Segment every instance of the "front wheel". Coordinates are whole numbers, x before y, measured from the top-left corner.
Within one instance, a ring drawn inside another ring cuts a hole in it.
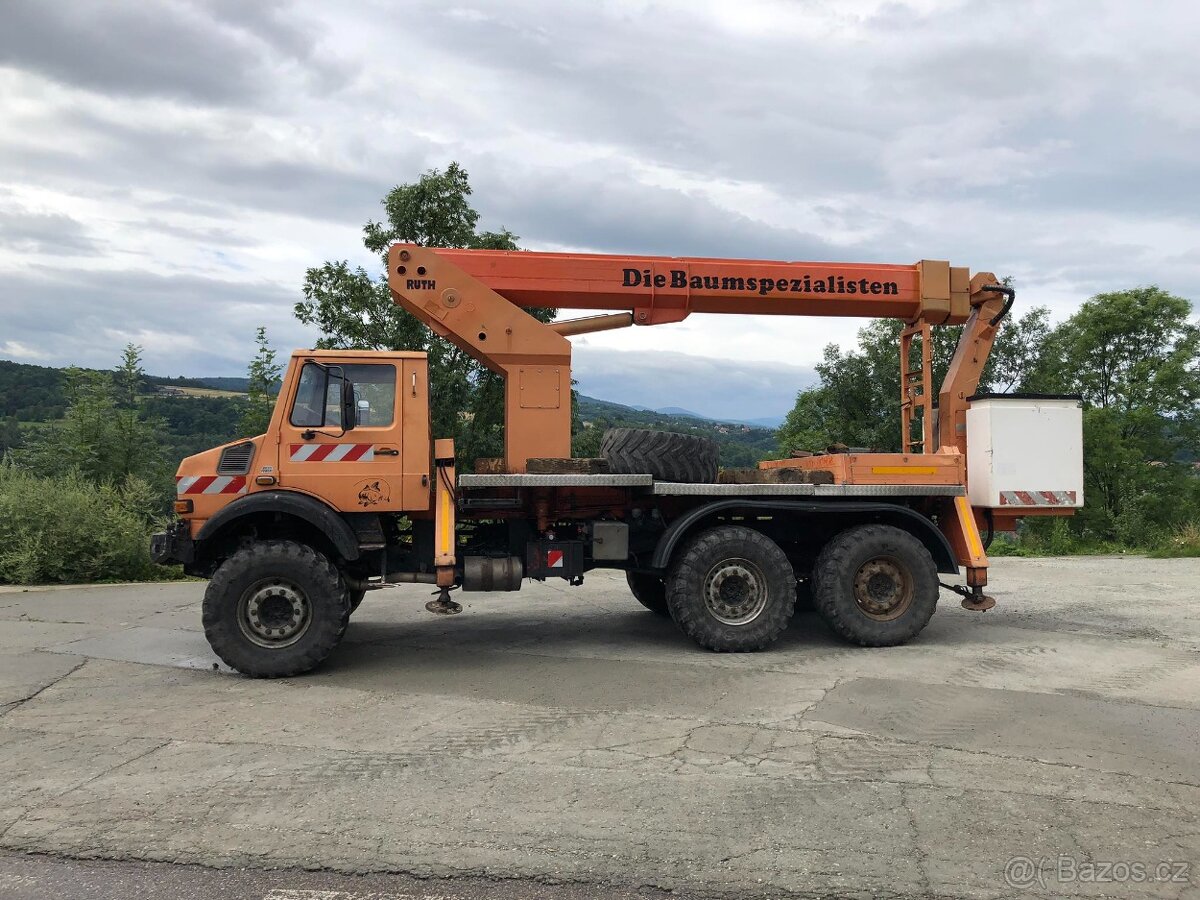
[[[324,555],[305,545],[289,541],[264,541],[241,549],[222,563],[210,581],[203,601],[203,626],[211,648],[227,665],[251,677],[285,677],[309,671],[323,661],[339,643],[345,631],[350,613],[350,599],[343,577]]]
[[[743,526],[721,526],[702,532],[687,545],[673,566],[667,583],[666,600],[670,613],[682,630],[702,646],[712,650],[741,652],[760,650],[774,642],[787,626],[794,611],[796,596],[795,576],[788,558],[775,542],[762,533]]]
[[[927,548],[911,534],[893,526],[872,524],[847,529],[830,540],[818,557],[813,574],[813,591],[816,608],[833,630],[847,640],[866,646],[889,646],[903,643],[915,637],[925,627],[935,610],[939,590],[936,566]]]

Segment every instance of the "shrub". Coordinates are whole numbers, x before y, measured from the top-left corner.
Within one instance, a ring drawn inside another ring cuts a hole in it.
[[[75,473],[43,478],[7,464],[0,464],[0,583],[29,584],[162,579],[179,577],[179,570],[153,565],[148,552],[149,535],[153,528],[148,505],[153,494],[141,480],[129,479],[122,489],[93,484]]]
[[[1178,527],[1169,538],[1165,539],[1162,543],[1151,552],[1151,556],[1157,558],[1186,557],[1200,557],[1200,522],[1188,522]]]

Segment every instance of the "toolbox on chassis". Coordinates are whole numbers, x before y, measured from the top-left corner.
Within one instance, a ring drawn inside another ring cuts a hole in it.
[[[763,650],[786,628],[801,592],[840,636],[866,646],[895,645],[916,636],[932,616],[941,585],[960,594],[967,609],[988,610],[986,548],[995,530],[1011,530],[1022,515],[1067,515],[1083,503],[1078,447],[1081,425],[1078,399],[974,396],[979,376],[1014,294],[994,278],[934,261],[888,266],[442,250],[395,244],[387,255],[394,301],[505,378],[504,459],[474,474],[457,475],[453,442],[430,433],[428,362],[424,353],[325,350],[293,352],[267,432],[184,459],[177,473],[176,525],[152,539],[152,556],[209,579],[202,608],[206,637],[225,663],[251,676],[284,676],[309,670],[334,650],[366,591],[408,583],[432,588],[431,613],[459,613],[451,591],[518,591],[524,579],[561,578],[578,585],[592,568],[624,570],[633,597],[707,648],[720,651]],[[620,327],[678,322],[691,313],[886,316],[905,320],[900,342],[902,447],[894,454],[851,450],[760,463],[758,470],[719,473],[715,444],[694,436],[616,428],[604,436],[601,461],[571,461],[570,457],[570,335]],[[931,383],[930,328],[948,324],[965,326],[944,382],[936,394]],[[523,310],[540,306],[617,311],[544,325]],[[939,584],[939,574],[955,575],[966,569],[966,586]],[[1062,451],[1050,465],[1040,456],[1047,445]]]

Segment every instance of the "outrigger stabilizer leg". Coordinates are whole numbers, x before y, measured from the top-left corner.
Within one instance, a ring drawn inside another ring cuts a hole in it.
[[[440,615],[454,615],[463,612],[462,605],[450,599],[450,595],[451,587],[441,587],[435,594],[435,599],[426,603],[425,607],[429,612]]]

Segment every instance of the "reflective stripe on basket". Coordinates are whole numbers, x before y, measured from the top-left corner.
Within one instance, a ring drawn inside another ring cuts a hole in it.
[[[1077,496],[1076,491],[1002,491],[1000,495],[1000,506],[1048,506],[1075,505]]]

